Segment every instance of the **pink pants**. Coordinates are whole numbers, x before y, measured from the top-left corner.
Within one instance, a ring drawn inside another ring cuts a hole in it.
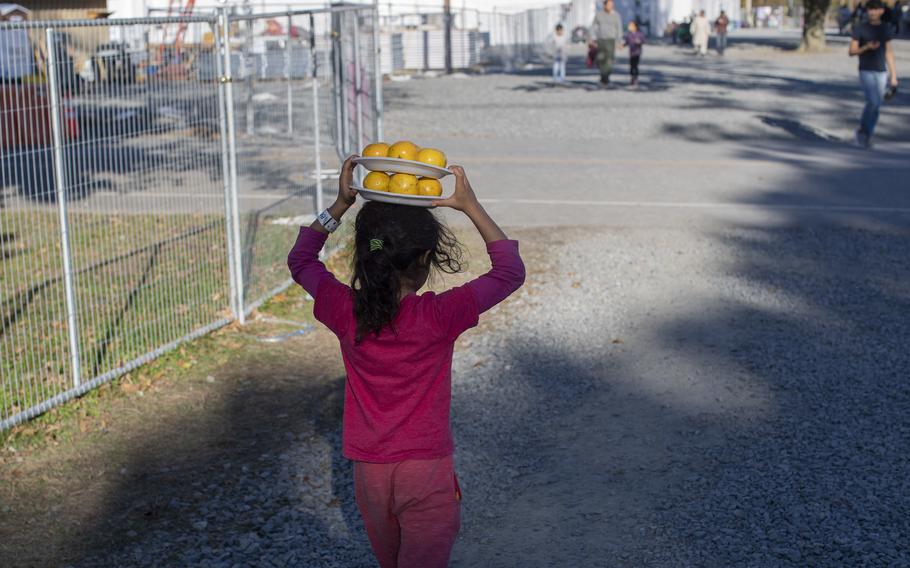
[[[354,462],[354,479],[356,500],[373,550],[382,568],[446,568],[452,547],[460,528],[460,491],[454,471],[453,456],[429,460],[410,460],[393,463]]]

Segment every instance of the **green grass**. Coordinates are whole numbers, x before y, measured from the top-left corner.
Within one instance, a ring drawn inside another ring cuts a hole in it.
[[[83,381],[95,377],[228,314],[228,300],[223,220],[211,215],[125,215],[70,213],[70,233]],[[7,417],[73,386],[69,358],[65,295],[57,215],[46,211],[0,212],[0,233],[4,234],[0,259],[0,302],[3,326],[0,335],[0,416]]]
[[[223,218],[216,215],[105,215],[70,212],[69,219],[83,382],[105,373],[216,320],[231,316]],[[49,210],[0,212],[0,313],[3,325],[0,338],[0,418],[6,418],[72,388],[65,296],[57,214]],[[255,230],[244,245],[246,302],[258,300],[288,278],[286,257],[299,229],[295,226],[271,224],[269,217],[240,219],[242,228]],[[309,311],[303,291],[295,286],[259,310],[275,317],[298,320]],[[344,271],[351,251],[339,245],[349,241],[351,222],[330,237],[329,250],[342,248],[332,267]]]
[[[116,419],[111,415],[123,410],[124,398],[158,389],[162,379],[183,381],[188,377],[197,380],[216,368],[221,368],[239,353],[252,356],[258,353],[284,349],[283,344],[260,343],[256,337],[277,335],[297,328],[293,325],[258,322],[254,321],[243,328],[229,327],[182,346],[76,399],[57,407],[26,423],[0,433],[0,448],[33,449],[44,447],[51,443],[67,442],[82,434],[80,429],[88,417],[102,423]],[[312,302],[298,285],[294,285],[265,303],[257,310],[261,315],[301,323],[315,323],[312,313]],[[335,252],[327,262],[328,267],[343,281],[348,278],[352,251],[351,224],[346,224],[330,237],[327,247]],[[283,231],[263,231],[259,234],[276,240],[274,258],[278,258],[278,240],[286,238],[287,227],[282,227]],[[286,254],[293,242],[293,237],[281,243],[281,265],[285,266]],[[276,276],[286,277],[286,266],[283,273],[275,269]],[[291,227],[295,236],[298,227]],[[0,340],[7,341],[4,335]]]

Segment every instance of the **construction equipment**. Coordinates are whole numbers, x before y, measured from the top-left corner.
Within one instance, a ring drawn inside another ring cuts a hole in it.
[[[163,61],[168,48],[172,48],[174,57],[179,59],[180,54],[188,26],[187,21],[181,21],[178,26],[173,43],[169,47],[167,40],[168,24],[162,24],[162,42],[159,50]],[[180,0],[169,0],[166,17],[170,18],[176,15],[182,18],[188,18],[192,15],[195,5],[195,0],[188,0],[184,6]]]

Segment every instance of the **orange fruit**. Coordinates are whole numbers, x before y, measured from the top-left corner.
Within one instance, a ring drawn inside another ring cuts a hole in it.
[[[391,158],[396,158],[410,160],[415,160],[420,150],[420,148],[411,142],[407,141],[398,141],[391,146],[388,151],[387,156]]]
[[[418,178],[410,174],[397,173],[392,176],[389,183],[389,191],[393,193],[414,195],[418,195]]]
[[[389,145],[384,143],[373,143],[366,146],[363,150],[361,154],[362,157],[388,157]]]
[[[363,186],[365,189],[388,192],[389,190],[390,177],[386,173],[373,171],[368,174],[363,181]]]
[[[437,179],[422,177],[417,181],[417,191],[418,195],[427,196],[441,196],[442,192],[442,185]]]
[[[418,161],[430,165],[445,168],[447,163],[445,154],[437,149],[429,148],[423,148],[418,153],[416,159]]]

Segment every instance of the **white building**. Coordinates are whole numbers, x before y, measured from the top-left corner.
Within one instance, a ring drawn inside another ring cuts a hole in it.
[[[707,17],[711,20],[716,19],[722,9],[725,10],[731,22],[741,21],[740,0],[614,0],[616,8],[622,18],[624,25],[634,18],[649,26],[649,35],[660,36],[670,21],[680,22],[701,10],[705,10]],[[567,20],[571,29],[581,25],[588,26],[593,19],[595,10],[603,10],[601,0],[573,0]]]

